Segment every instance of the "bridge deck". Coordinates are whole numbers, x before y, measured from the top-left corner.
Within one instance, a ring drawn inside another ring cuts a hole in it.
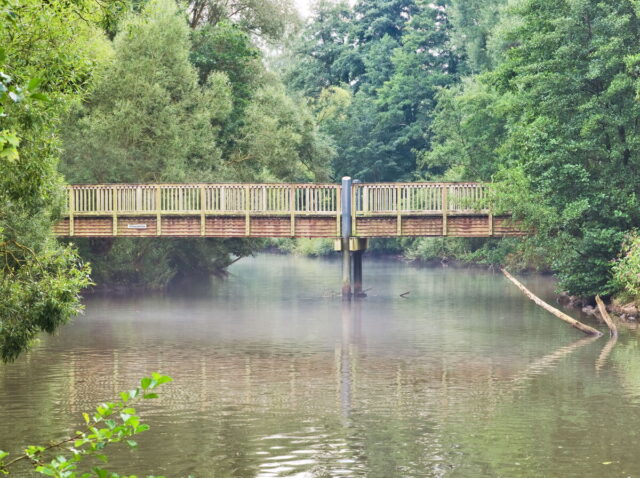
[[[333,184],[161,184],[153,185],[113,184],[109,185],[76,185],[67,187],[67,207],[63,218],[54,228],[56,235],[64,237],[315,237],[340,238],[341,209],[340,198],[341,186]],[[479,183],[374,183],[352,185],[352,237],[438,236],[471,237],[516,236],[523,235],[507,216],[494,216],[486,209],[485,186]]]

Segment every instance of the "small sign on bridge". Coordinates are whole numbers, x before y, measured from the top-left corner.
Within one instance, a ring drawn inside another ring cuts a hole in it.
[[[128,224],[127,227],[129,229],[147,229],[147,224]]]

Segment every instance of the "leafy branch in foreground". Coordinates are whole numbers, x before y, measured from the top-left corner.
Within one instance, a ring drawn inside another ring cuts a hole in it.
[[[136,400],[155,399],[158,395],[154,390],[159,386],[173,380],[168,376],[152,372],[152,376],[143,378],[137,388],[120,393],[120,401],[99,404],[93,415],[83,414],[85,425],[83,430],[76,431],[74,435],[45,446],[28,446],[23,454],[8,461],[9,453],[0,450],[0,474],[9,475],[11,467],[21,462],[29,461],[37,473],[58,478],[136,478],[135,475],[127,476],[108,471],[98,466],[92,467],[90,472],[78,470],[80,462],[87,458],[96,458],[106,463],[108,459],[103,450],[108,444],[126,442],[129,447],[134,448],[138,445],[131,437],[148,429],[149,425],[142,423],[131,403]],[[53,458],[46,456],[54,452],[59,453]]]

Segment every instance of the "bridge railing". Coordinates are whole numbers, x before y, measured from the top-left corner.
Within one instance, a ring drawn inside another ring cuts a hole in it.
[[[416,215],[426,215],[448,213],[487,213],[487,201],[486,186],[478,183],[376,183],[368,184],[354,184],[353,197],[354,211],[357,216],[378,215],[393,215],[398,213]]]
[[[145,185],[119,184],[117,185],[74,185],[68,187],[67,206],[67,213],[77,216],[89,215],[93,216],[118,214],[137,215],[159,214],[168,215],[183,215],[212,214],[229,215],[249,213],[275,215],[295,213],[301,215],[334,215],[339,213],[340,186],[331,184],[179,184]]]
[[[74,215],[125,214],[135,215],[156,214],[194,215],[203,213],[227,215],[252,213],[277,215],[284,214],[334,215],[340,212],[340,186],[332,184],[173,184],[151,185],[118,184],[114,185],[76,185],[68,187],[67,211]],[[354,212],[358,215],[420,214],[463,213],[487,212],[486,186],[478,183],[371,183],[367,184],[354,184],[353,192]]]

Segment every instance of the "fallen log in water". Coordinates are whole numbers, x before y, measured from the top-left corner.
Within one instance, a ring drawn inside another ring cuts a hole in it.
[[[596,301],[601,317],[608,327],[610,332],[610,337],[617,337],[618,335],[617,327],[609,315],[606,309],[605,305],[599,296],[596,296]]]
[[[530,299],[535,303],[553,315],[588,335],[600,336],[603,334],[596,329],[580,322],[576,320],[545,302],[535,295],[503,268],[500,269],[506,277],[512,282]]]

